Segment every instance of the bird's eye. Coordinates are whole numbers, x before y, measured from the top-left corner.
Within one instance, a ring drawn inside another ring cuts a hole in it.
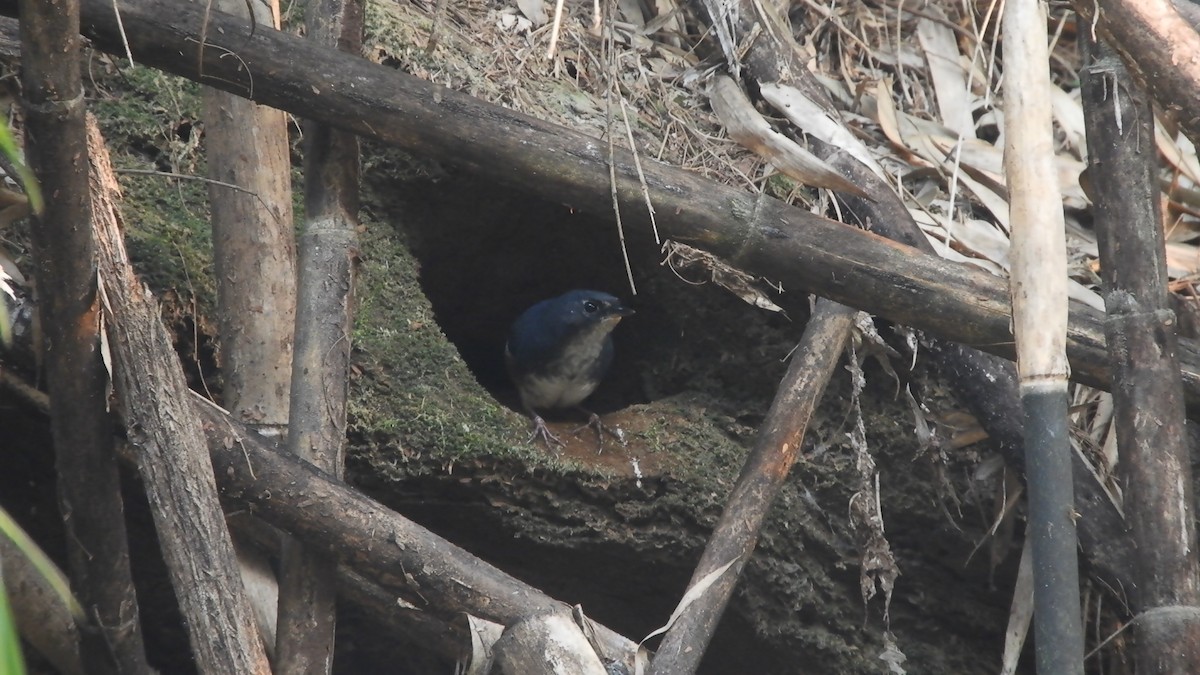
[[[595,302],[591,301],[585,301],[583,306],[586,313],[591,314],[595,313],[599,310],[599,306]]]

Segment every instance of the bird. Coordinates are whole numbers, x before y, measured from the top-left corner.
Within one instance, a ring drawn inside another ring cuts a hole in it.
[[[534,421],[534,429],[527,442],[541,438],[549,448],[552,443],[562,447],[563,441],[549,431],[539,411],[575,409],[584,410],[580,406],[596,389],[609,370],[614,357],[612,331],[621,320],[635,312],[614,296],[594,290],[573,290],[559,296],[539,302],[522,313],[511,326],[505,346],[505,361],[510,377],[517,388],[522,406]],[[594,426],[602,440],[600,418],[590,411],[588,426]]]

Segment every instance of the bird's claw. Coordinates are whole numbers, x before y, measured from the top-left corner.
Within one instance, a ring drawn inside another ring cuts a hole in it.
[[[598,454],[603,453],[603,441],[604,433],[607,433],[617,440],[622,446],[626,445],[626,442],[623,430],[618,427],[611,427],[603,424],[599,415],[589,412],[589,419],[587,423],[578,427],[571,432],[577,436],[583,430],[589,428],[594,428],[597,434],[598,448]]]
[[[556,449],[560,449],[566,445],[561,439],[550,431],[544,421],[540,416],[535,415],[533,418],[535,426],[526,443],[533,444],[537,438],[541,438],[548,448]]]

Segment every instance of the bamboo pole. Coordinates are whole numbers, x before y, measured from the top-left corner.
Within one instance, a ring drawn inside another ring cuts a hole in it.
[[[1034,609],[1037,669],[1043,675],[1083,675],[1083,648],[1071,459],[1068,431],[1068,365],[1066,354],[1068,307],[1064,221],[1054,165],[1045,7],[1037,0],[1009,0],[1005,6],[1002,26],[1004,50],[1005,142],[1004,164],[1010,196],[1010,214],[1013,225],[1011,287],[1020,394],[1024,416],[1029,515],[1028,536],[1034,561]]]
[[[1178,374],[1176,319],[1168,304],[1164,234],[1160,216],[1157,155],[1154,148],[1154,120],[1150,104],[1111,49],[1085,39],[1082,89],[1088,147],[1088,173],[1091,180],[1108,318],[1106,329],[1113,370],[1114,423],[1126,493],[1126,508],[1136,546],[1135,578],[1141,593],[1131,602],[1136,613],[1136,650],[1139,673],[1180,673],[1193,671],[1200,662],[1200,566],[1197,559],[1192,476],[1183,405],[1183,389]]]

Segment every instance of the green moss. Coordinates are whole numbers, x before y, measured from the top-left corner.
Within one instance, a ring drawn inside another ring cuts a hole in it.
[[[800,184],[785,174],[779,173],[775,173],[768,178],[765,187],[764,191],[767,195],[783,200],[787,200],[800,185]]]
[[[211,315],[216,306],[216,292],[212,269],[212,246],[207,207],[207,192],[199,182],[174,180],[157,176],[124,175],[120,178],[126,199],[123,208],[127,246],[142,278],[156,291],[174,290],[182,297],[196,300],[205,313]]]
[[[118,70],[111,66],[98,68],[92,74],[89,106],[99,120],[109,146],[124,159],[135,157],[162,170],[192,174],[200,168],[199,137],[193,123],[200,118],[200,87],[196,83],[138,65]],[[114,156],[114,162],[119,166],[118,156]]]
[[[367,223],[361,245],[365,253],[360,276],[360,302],[355,333],[356,361],[364,372],[351,393],[352,434],[370,454],[397,469],[396,480],[408,470],[427,472],[439,462],[408,462],[416,456],[430,456],[443,462],[467,460],[484,456],[494,458],[515,457],[538,465],[556,461],[553,457],[524,443],[526,423],[522,417],[499,405],[477,382],[451,343],[443,335],[418,281],[418,266],[394,230],[384,223]]]
[[[129,252],[143,279],[158,293],[172,291],[187,302],[195,301],[201,314],[212,315],[217,302],[212,271],[212,253],[207,186],[201,179],[205,170],[200,148],[200,87],[195,83],[140,66],[118,70],[110,64],[102,64],[93,69],[89,104],[97,117],[124,192],[123,214]],[[171,178],[168,172],[198,179]]]

